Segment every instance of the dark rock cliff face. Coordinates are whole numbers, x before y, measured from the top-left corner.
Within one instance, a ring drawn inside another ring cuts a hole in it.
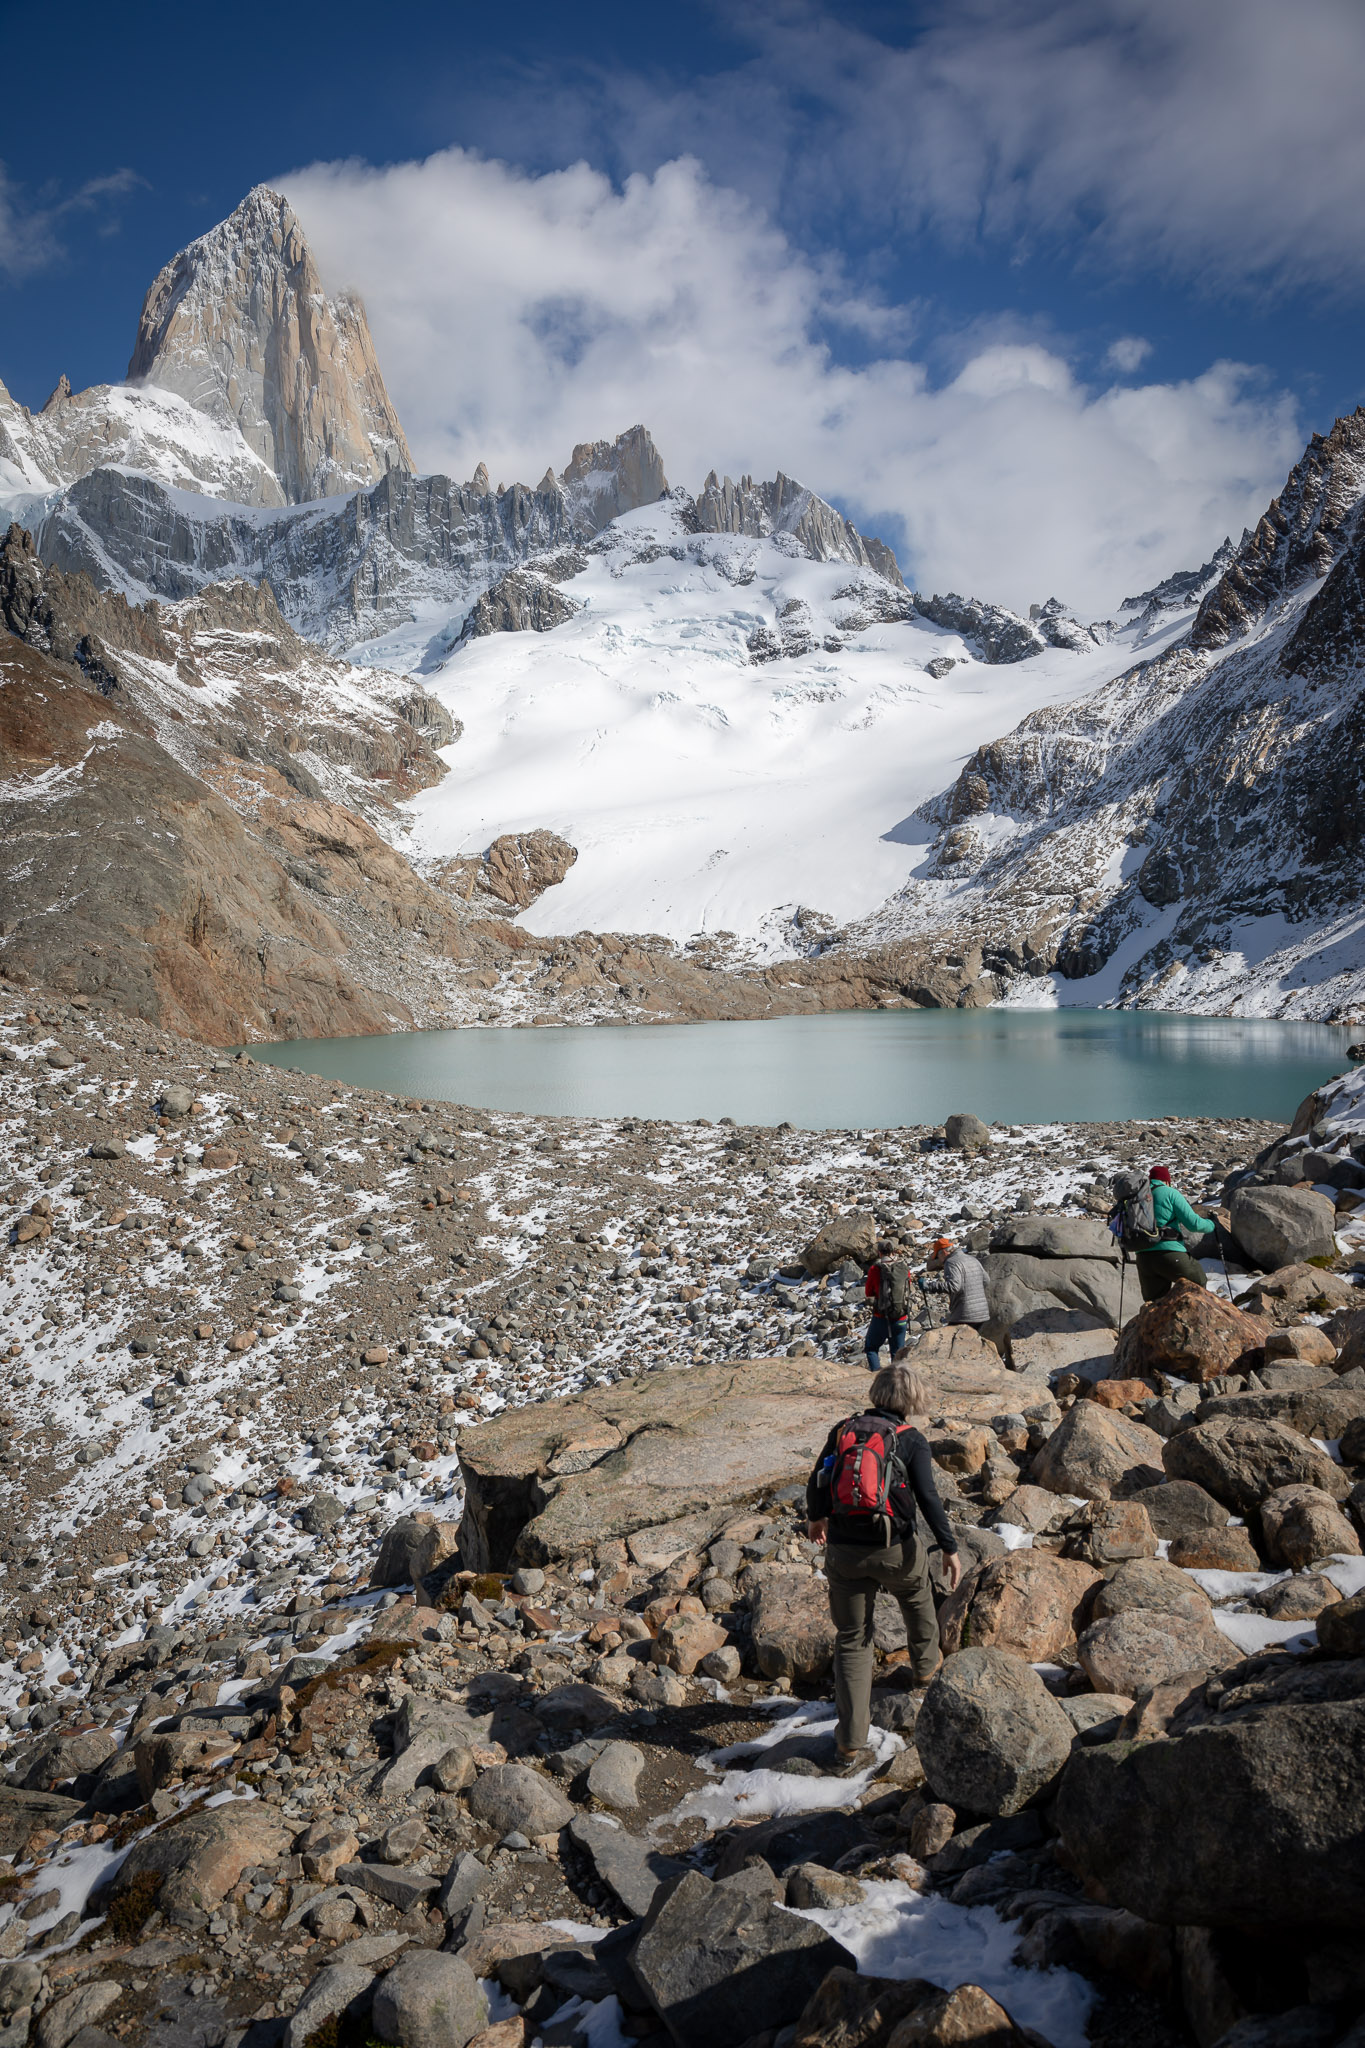
[[[1203,600],[1190,634],[1190,645],[1200,649],[1215,649],[1244,634],[1271,606],[1310,580],[1327,575],[1355,519],[1365,485],[1365,407],[1336,422],[1328,436],[1315,435],[1281,491],[1251,533],[1247,534],[1215,586]]]
[[[915,608],[926,618],[945,629],[958,632],[980,647],[983,659],[989,664],[1014,663],[1042,652],[1047,642],[1033,624],[1002,608],[951,593],[946,596],[924,596],[916,593]]]
[[[569,619],[579,608],[543,576],[518,570],[505,575],[488,591],[478,598],[467,616],[462,637],[468,639],[504,632],[534,631],[545,632]]]

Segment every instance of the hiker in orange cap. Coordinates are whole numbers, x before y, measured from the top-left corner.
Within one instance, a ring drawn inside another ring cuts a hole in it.
[[[925,1294],[946,1293],[949,1299],[948,1324],[979,1329],[990,1320],[985,1269],[977,1258],[956,1245],[952,1237],[944,1235],[935,1240],[921,1284]]]

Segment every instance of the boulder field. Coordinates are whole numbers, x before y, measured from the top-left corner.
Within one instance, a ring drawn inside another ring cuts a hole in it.
[[[1358,1933],[1365,1913],[1365,1313],[1356,1309],[1354,1198],[1333,1199],[1332,1255],[1262,1238],[1268,1268],[1232,1258],[1232,1302],[1188,1287],[1145,1309],[1097,1222],[1111,1173],[1149,1145],[1142,1127],[986,1128],[846,1135],[517,1118],[335,1089],[29,997],[0,1006],[11,1184],[0,1306],[9,1361],[0,1806],[0,2046],[337,2048],[602,2048],[605,2028],[658,2048],[947,2048],[950,2043],[1359,2048],[1365,1999]],[[834,1773],[830,1621],[818,1547],[806,1538],[803,1481],[830,1425],[865,1399],[860,1266],[882,1231],[913,1252],[951,1218],[990,1262],[994,1319],[987,1335],[916,1324],[913,1353],[933,1392],[924,1426],[965,1569],[951,1594],[936,1563],[943,1665],[925,1690],[908,1687],[899,1613],[877,1611],[872,1759],[852,1777]],[[1283,1138],[1251,1127],[1161,1125],[1160,1150],[1197,1195],[1282,1187]],[[1025,1207],[1035,1176],[1056,1213]]]

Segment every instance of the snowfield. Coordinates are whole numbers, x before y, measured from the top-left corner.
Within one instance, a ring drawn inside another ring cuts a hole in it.
[[[464,725],[464,737],[444,754],[451,774],[410,803],[409,856],[437,861],[480,850],[501,834],[549,826],[579,849],[577,866],[528,913],[535,930],[554,935],[588,929],[660,932],[674,939],[732,931],[744,956],[792,952],[800,940],[867,915],[904,884],[931,835],[909,813],[954,780],[966,756],[1036,707],[1082,695],[1129,663],[1136,626],[1083,654],[1060,648],[1014,665],[986,666],[959,635],[893,615],[905,593],[847,562],[810,562],[790,539],[688,533],[676,506],[666,501],[619,517],[597,542],[585,570],[559,586],[580,611],[548,633],[496,633],[461,644],[422,682]],[[427,619],[367,650],[387,666],[416,666],[433,635]],[[1159,652],[1184,623],[1175,620],[1141,652]],[[760,635],[776,657],[754,661],[749,642]],[[946,655],[956,666],[936,680],[926,665]]]

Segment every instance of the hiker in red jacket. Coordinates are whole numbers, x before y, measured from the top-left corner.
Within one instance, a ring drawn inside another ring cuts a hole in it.
[[[956,1536],[935,1486],[929,1444],[909,1417],[926,1417],[931,1396],[926,1376],[902,1363],[879,1370],[871,1383],[868,1413],[842,1421],[832,1430],[806,1486],[809,1540],[824,1545],[829,1605],[836,1632],[834,1660],[838,1769],[851,1774],[872,1761],[868,1743],[874,1651],[874,1611],[878,1589],[895,1597],[905,1624],[911,1674],[916,1687],[926,1686],[941,1662],[937,1619],[929,1579],[928,1532],[941,1552],[949,1588],[957,1586],[961,1572]]]
[[[866,1330],[864,1349],[869,1369],[876,1371],[880,1364],[880,1353],[883,1346],[889,1344],[893,1364],[906,1350],[908,1335],[908,1268],[905,1263],[893,1259],[890,1240],[877,1242],[875,1260],[867,1269],[865,1280],[865,1298],[873,1304],[873,1312]]]

